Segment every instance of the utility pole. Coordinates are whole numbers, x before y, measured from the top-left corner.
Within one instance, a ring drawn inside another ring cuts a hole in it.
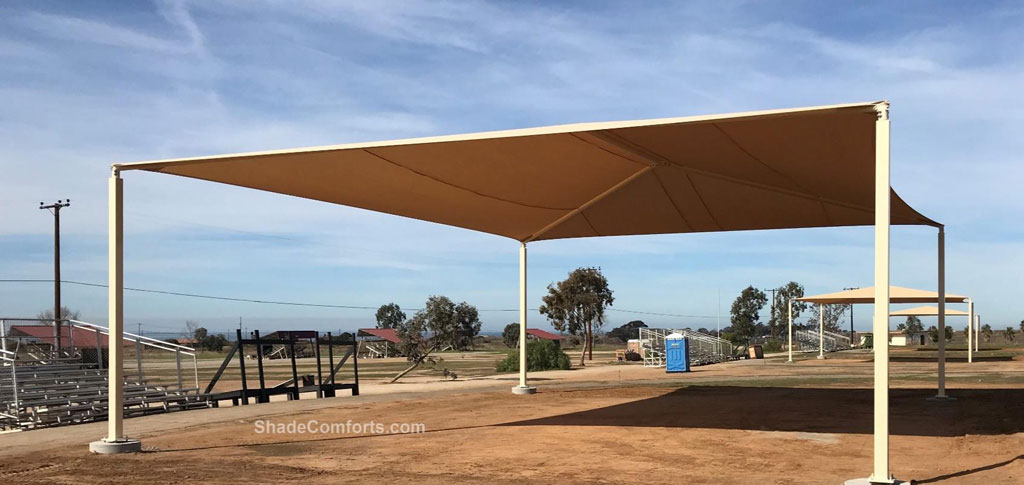
[[[855,342],[854,323],[854,319],[853,315],[854,305],[850,303],[850,345],[852,350],[856,346]],[[844,291],[853,290],[859,289],[861,287],[847,287],[843,289]]]
[[[46,205],[41,201],[38,209],[50,211],[54,216],[54,329],[55,347],[58,358],[62,351],[61,332],[61,286],[60,263],[60,209],[70,206],[70,199],[58,200],[55,204]]]
[[[771,311],[769,321],[771,338],[774,339],[775,337],[775,328],[776,324],[775,319],[776,297],[777,288],[773,288],[771,289],[764,289],[761,291],[767,292],[771,292],[772,296],[771,305]]]
[[[137,324],[138,329],[137,331],[137,335],[142,336],[142,324],[143,323],[139,322]]]

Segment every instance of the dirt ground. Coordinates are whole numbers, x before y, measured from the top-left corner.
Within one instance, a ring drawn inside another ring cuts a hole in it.
[[[850,353],[824,361],[806,359],[790,365],[777,360],[739,362],[702,367],[688,374],[669,374],[635,365],[589,367],[581,370],[535,373],[531,379],[541,390],[534,396],[512,396],[513,375],[490,376],[455,382],[419,381],[396,385],[368,383],[359,397],[283,402],[152,416],[125,421],[129,434],[143,439],[145,453],[122,456],[91,456],[84,445],[105,433],[105,422],[0,435],[0,479],[5,483],[165,483],[187,481],[210,483],[353,482],[429,483],[835,483],[869,474],[871,466],[872,399],[870,354]],[[936,402],[925,399],[934,395],[935,363],[911,359],[892,363],[891,464],[896,477],[921,483],[1024,483],[1024,361],[1004,360],[948,364],[949,388],[956,401]],[[258,427],[313,421],[342,428],[323,433],[257,433]],[[391,424],[423,425],[425,432],[408,434],[390,432]],[[369,423],[383,425],[382,434],[368,433]]]

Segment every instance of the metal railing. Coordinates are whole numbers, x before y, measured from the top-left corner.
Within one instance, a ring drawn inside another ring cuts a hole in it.
[[[734,358],[733,344],[727,340],[688,329],[672,329],[648,328],[640,327],[637,332],[642,352],[642,356],[645,367],[661,367],[665,365],[665,337],[673,333],[678,333],[689,340],[691,365],[701,365],[728,361]]]
[[[192,358],[195,388],[199,389],[199,379],[196,353],[194,348],[155,339],[127,332],[122,332],[124,340],[135,343],[135,352],[137,364],[137,372],[139,380],[143,380],[143,348],[147,347],[175,353],[177,387],[183,390],[182,361],[182,354]],[[102,369],[103,364],[102,347],[102,336],[107,336],[109,346],[109,328],[76,320],[68,320],[71,324],[71,334],[73,342],[74,329],[89,332],[95,335],[96,343],[97,361]]]

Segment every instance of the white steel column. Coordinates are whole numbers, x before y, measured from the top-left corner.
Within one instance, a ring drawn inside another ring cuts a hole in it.
[[[818,359],[824,359],[823,348],[823,341],[824,343],[823,334],[823,304],[819,304],[819,354]]]
[[[890,123],[887,103],[881,103],[875,106],[878,116],[875,126],[876,161],[875,186],[875,262],[873,339],[874,343],[874,414],[873,472],[869,480],[876,483],[891,483],[892,478],[889,474],[889,348],[888,344],[890,283],[890,138]]]
[[[123,427],[123,265],[123,182],[116,170],[109,179],[108,192],[108,226],[108,325],[109,329],[108,348],[109,363],[108,368],[108,432],[107,441],[113,442],[124,438]]]
[[[968,298],[969,318],[967,329],[968,359],[969,364],[973,362],[973,356],[974,346],[973,341],[974,327],[973,302]]]
[[[937,294],[938,313],[938,386],[936,398],[941,399],[946,398],[945,389],[945,312],[945,263],[944,226],[940,225],[938,229],[938,296]]]
[[[980,333],[980,319],[977,319],[974,311],[973,300],[968,300],[969,324],[970,326],[974,327],[974,341],[973,343],[975,351],[980,351],[978,344]],[[968,343],[971,345],[971,342]]]
[[[792,330],[792,299],[788,299],[788,362],[793,362],[792,355],[793,357],[793,351],[792,347],[793,343]]]
[[[108,184],[108,349],[108,432],[106,438],[90,443],[90,451],[102,454],[136,452],[142,451],[140,441],[126,438],[123,429],[124,374],[123,369],[123,312],[124,308],[123,291],[123,183],[115,166]]]
[[[520,394],[531,394],[535,392],[536,388],[527,385],[527,320],[528,316],[527,301],[527,250],[526,243],[522,242],[520,247],[519,290],[519,312],[520,322],[519,351],[520,379],[519,386],[513,388],[513,393]]]

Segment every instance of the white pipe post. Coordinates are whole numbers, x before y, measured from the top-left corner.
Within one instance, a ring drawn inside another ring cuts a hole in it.
[[[108,346],[109,363],[108,368],[108,442],[116,442],[124,439],[123,426],[123,386],[124,382],[123,361],[123,191],[123,182],[116,170],[109,181],[108,260],[108,323],[109,327]]]
[[[873,339],[874,343],[874,407],[873,472],[868,481],[879,483],[892,483],[892,478],[889,473],[889,348],[888,344],[890,291],[890,158],[890,123],[887,103],[881,103],[875,106],[878,116],[875,125],[875,262]]]
[[[945,276],[945,261],[944,226],[940,225],[938,229],[938,296],[937,294],[938,313],[938,386],[936,398],[941,399],[946,399],[945,388]]]
[[[792,299],[788,299],[788,362],[793,362],[793,351],[792,346],[793,342],[792,337]]]
[[[967,329],[968,362],[971,363],[973,362],[973,354],[974,350],[973,345],[973,329],[974,325],[973,308],[973,302],[968,298],[969,318]]]
[[[525,242],[522,242],[520,247],[519,296],[519,307],[520,326],[519,349],[520,379],[519,386],[513,388],[513,393],[520,394],[530,394],[535,393],[536,388],[527,385],[527,320],[528,316],[527,301],[527,247]]]
[[[975,352],[980,350],[980,349],[977,343],[980,332],[980,325],[978,324],[977,317],[974,312],[973,300],[968,300],[969,324],[970,326],[974,327],[974,341],[973,343]],[[968,341],[969,346],[972,345],[972,342]]]
[[[823,338],[823,304],[819,304],[819,354],[818,359],[824,359],[823,348],[824,339]]]

